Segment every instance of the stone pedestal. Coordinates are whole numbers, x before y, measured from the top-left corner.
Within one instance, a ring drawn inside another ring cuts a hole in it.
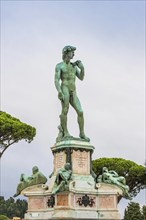
[[[52,192],[52,190],[56,176],[58,170],[64,167],[65,163],[69,163],[71,164],[72,174],[72,184],[70,184],[71,189],[73,186],[77,191],[81,191],[85,188],[88,192],[95,189],[95,182],[93,177],[91,176],[92,172],[92,164],[91,166],[92,155],[94,148],[89,142],[73,140],[65,140],[67,141],[63,141],[56,144],[51,148],[54,156],[54,168],[50,182],[49,187],[49,191]]]
[[[71,165],[73,174],[88,175],[90,174],[91,166],[91,158],[94,148],[94,147],[87,142],[83,141],[67,140],[65,141],[63,141],[56,144],[51,148],[54,155],[54,173],[56,173],[59,169],[64,167],[65,163],[69,162]]]
[[[119,195],[122,195],[122,191],[119,187],[112,185],[103,183],[97,184],[95,182],[91,164],[93,149],[94,151],[94,147],[87,142],[79,140],[67,140],[58,143],[54,145],[51,149],[54,156],[54,167],[48,186],[44,185],[40,185],[28,188],[22,191],[22,194],[28,197],[28,210],[25,216],[25,220],[44,220],[42,219],[51,220],[73,220],[71,219],[86,220],[98,219],[105,220],[119,220],[120,218],[117,206],[117,199]],[[57,173],[60,169],[64,167],[65,163],[71,163],[72,174],[67,191],[59,192],[52,194],[52,191],[54,186]]]

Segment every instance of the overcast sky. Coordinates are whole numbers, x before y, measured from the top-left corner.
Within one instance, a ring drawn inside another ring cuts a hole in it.
[[[33,142],[29,144],[23,141],[10,147],[3,156],[1,163],[1,194],[7,198],[14,195],[21,172],[31,176],[31,169],[36,164],[44,174],[48,177],[53,168],[53,156],[50,148],[55,142],[56,137],[58,133],[59,117],[61,107],[54,84],[55,65],[62,61],[62,48],[66,45],[72,45],[77,48],[73,61],[82,60],[85,67],[85,77],[84,81],[77,80],[77,92],[83,108],[85,119],[85,134],[90,137],[91,143],[95,148],[93,155],[93,159],[104,157],[119,157],[131,160],[139,164],[143,165],[145,160],[145,129],[144,125],[145,111],[145,86],[144,82],[145,76],[145,1],[120,1],[115,1],[1,1],[1,110],[6,112],[26,123],[34,126],[37,130],[37,134]],[[77,136],[79,132],[74,109],[70,108],[68,118],[69,130],[72,135]],[[140,193],[138,197],[134,200],[144,204],[144,193]],[[121,212],[127,206],[127,201],[123,200],[120,205]]]

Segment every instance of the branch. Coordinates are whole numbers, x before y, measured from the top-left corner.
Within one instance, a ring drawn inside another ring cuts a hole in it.
[[[5,147],[2,151],[1,153],[0,151],[0,158],[1,158],[6,149],[11,145],[15,143],[17,143],[17,141],[14,141],[12,142]]]

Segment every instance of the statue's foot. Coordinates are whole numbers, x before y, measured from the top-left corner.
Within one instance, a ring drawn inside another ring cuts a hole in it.
[[[66,138],[71,137],[71,136],[68,132],[66,133],[65,133],[63,137]]]
[[[90,137],[89,139],[84,133],[82,134],[81,134],[78,136],[82,139],[86,140],[88,143],[90,141]]]
[[[62,139],[65,140],[72,139],[74,137],[72,136],[68,133],[64,134],[64,135]]]

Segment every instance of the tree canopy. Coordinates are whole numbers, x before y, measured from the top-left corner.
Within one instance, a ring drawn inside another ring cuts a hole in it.
[[[0,211],[1,215],[6,216],[11,219],[16,216],[21,217],[19,218],[24,218],[24,214],[26,213],[27,209],[27,207],[28,205],[26,200],[22,200],[18,199],[15,201],[11,196],[9,199],[5,200],[3,196],[0,196]],[[2,218],[0,219],[4,220],[7,218]]]
[[[29,143],[32,141],[36,134],[36,129],[33,127],[22,122],[18,119],[5,112],[1,111],[0,112],[0,157],[1,157],[6,149],[11,145],[20,141],[20,140],[24,140]]]
[[[131,202],[130,202],[125,210],[124,215],[124,220],[143,220],[145,219],[143,213],[142,209],[140,207],[139,203]]]
[[[128,160],[127,160],[120,158],[100,158],[92,161],[93,170],[98,177],[102,172],[102,168],[105,167],[106,167],[110,170],[114,170],[119,174],[117,175],[125,177],[126,181],[126,183],[129,187],[129,193],[131,197],[135,197],[140,191],[142,189],[146,188],[146,169],[144,166],[136,164],[135,162]]]
[[[146,206],[145,204],[142,208],[142,209],[144,220],[146,220]]]
[[[0,215],[0,220],[10,220],[6,217],[8,216],[2,215]]]

